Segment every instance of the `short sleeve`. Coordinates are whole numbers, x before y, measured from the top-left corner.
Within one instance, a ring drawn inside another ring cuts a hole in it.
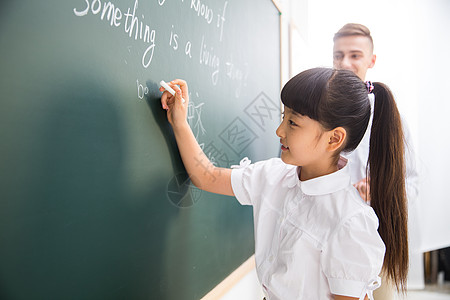
[[[383,263],[385,251],[385,246],[377,231],[378,225],[378,220],[375,214],[371,208],[367,206],[367,210],[362,211],[344,221],[330,237],[328,243],[324,246],[321,259],[322,267],[329,283],[330,290],[332,294],[362,298],[367,294],[371,297],[372,291],[377,288],[381,283],[379,276]]]
[[[261,173],[261,163],[256,163],[258,164],[242,165],[233,169],[231,175],[231,182],[233,191],[237,200],[243,205],[253,205],[251,196],[252,192],[258,184],[258,180],[256,179],[260,176],[252,176],[255,174]]]
[[[274,186],[278,186],[278,183],[289,170],[283,162],[278,158],[273,158],[265,161],[260,161],[254,164],[250,164],[248,159],[243,159],[239,166],[232,166],[231,181],[233,191],[238,201],[243,205],[255,205],[255,202],[260,201],[264,195],[272,190]]]

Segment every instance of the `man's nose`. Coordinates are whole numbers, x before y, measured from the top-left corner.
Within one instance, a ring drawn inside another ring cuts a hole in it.
[[[342,69],[351,70],[351,63],[350,59],[346,56],[342,59],[341,64],[341,66],[340,66]]]

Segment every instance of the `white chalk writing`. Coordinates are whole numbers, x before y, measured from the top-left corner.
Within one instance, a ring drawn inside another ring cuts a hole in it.
[[[102,7],[102,0],[84,0],[86,6],[82,11],[74,7],[73,11],[76,16],[81,17],[88,15],[90,11],[93,15],[97,15],[101,12],[99,19],[109,21],[110,26],[117,28],[124,24],[124,30],[130,38],[134,35],[135,40],[141,40],[149,45],[145,50],[142,56],[142,60],[141,60],[143,67],[148,68],[150,65],[153,58],[154,51],[156,44],[155,42],[156,38],[156,30],[149,28],[151,27],[143,22],[144,16],[143,14],[141,21],[136,14],[138,6],[138,0],[135,1],[132,11],[130,12],[131,8],[128,8],[126,13],[123,13],[117,6],[116,8],[112,2],[104,2]],[[126,22],[122,23],[124,16]]]
[[[197,15],[203,17],[209,25],[212,22],[213,18],[213,10],[199,0],[192,0],[191,3],[191,9],[193,9],[196,13],[197,11]]]
[[[225,21],[225,15],[228,2],[227,0],[226,2],[225,0],[223,9],[222,14],[218,14],[217,17],[217,27],[220,28],[221,31],[220,32],[219,40],[222,41],[223,34],[223,30]]]
[[[149,91],[148,87],[141,84],[138,79],[136,80],[137,88],[138,98],[142,100],[144,97],[144,96],[148,95]]]
[[[220,60],[218,56],[214,54],[214,50],[213,47],[207,47],[204,36],[202,36],[202,40],[200,50],[200,57],[199,61],[201,65],[203,65],[207,66],[212,69],[212,72],[211,77],[213,85],[217,85],[218,80],[219,76],[220,64]]]
[[[201,119],[202,107],[205,103],[201,103],[197,105],[191,100],[188,106],[188,110],[187,119],[190,126],[191,127],[195,137],[198,141],[200,134],[203,135],[207,132],[206,131],[204,127]]]

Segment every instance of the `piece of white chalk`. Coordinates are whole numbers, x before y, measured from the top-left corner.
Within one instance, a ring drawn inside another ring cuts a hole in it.
[[[161,86],[170,93],[174,96],[175,96],[175,92],[165,81],[161,80],[160,83]],[[185,99],[183,97],[182,99],[182,103],[185,103]]]

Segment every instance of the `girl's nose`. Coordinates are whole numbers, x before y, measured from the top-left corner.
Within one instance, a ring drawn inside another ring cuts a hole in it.
[[[276,131],[276,135],[281,138],[284,137],[284,130],[282,129],[283,123],[283,121],[279,126]]]

